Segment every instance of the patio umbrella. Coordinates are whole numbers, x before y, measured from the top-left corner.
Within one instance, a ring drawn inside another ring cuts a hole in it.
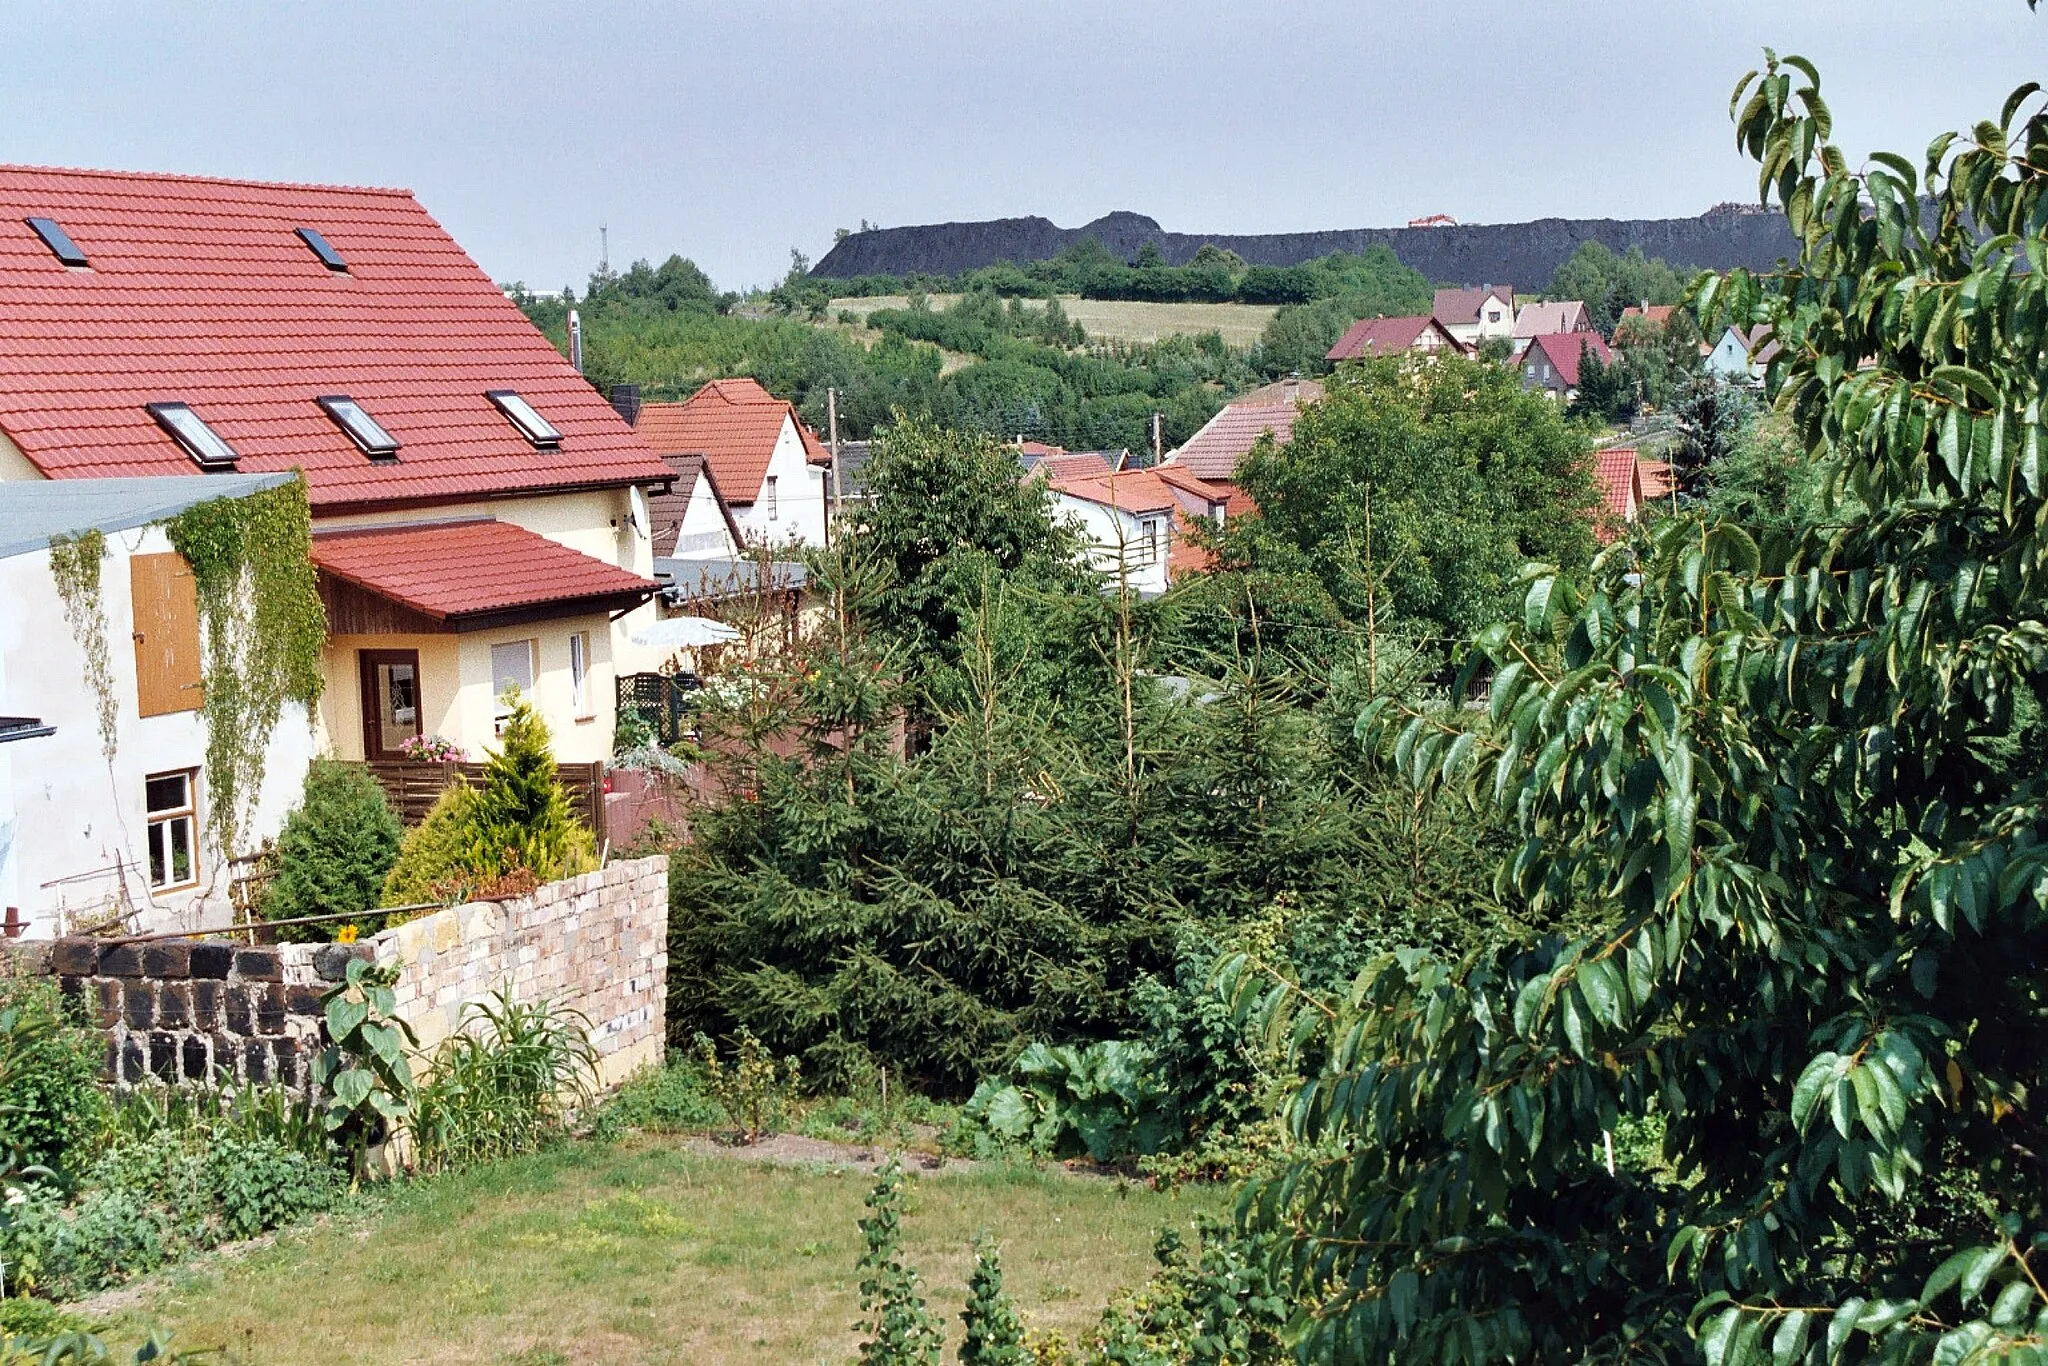
[[[740,632],[727,624],[712,619],[686,615],[660,619],[630,637],[634,644],[649,647],[682,648],[725,644],[740,638]]]

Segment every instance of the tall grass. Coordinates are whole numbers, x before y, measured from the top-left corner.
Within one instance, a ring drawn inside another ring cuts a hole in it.
[[[423,1171],[447,1170],[534,1150],[563,1131],[568,1117],[593,1097],[598,1059],[588,1039],[586,1018],[545,1001],[519,1003],[503,988],[484,1001],[469,1003],[458,1030],[433,1053],[429,1078],[420,1088],[413,1107],[412,1129],[416,1160]]]

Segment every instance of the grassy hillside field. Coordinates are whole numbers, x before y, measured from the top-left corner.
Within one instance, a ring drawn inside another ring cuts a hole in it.
[[[226,1347],[238,1361],[278,1366],[411,1362],[566,1366],[570,1363],[842,1363],[856,1351],[858,1220],[872,1177],[840,1167],[780,1165],[690,1150],[684,1139],[647,1137],[610,1146],[580,1142],[401,1190],[381,1212],[287,1232],[235,1259],[209,1258],[147,1288],[113,1319],[111,1337],[128,1342],[155,1325],[172,1329],[180,1348]],[[1024,1167],[955,1165],[912,1177],[904,1226],[905,1256],[924,1276],[926,1299],[947,1324],[948,1361],[959,1343],[971,1239],[985,1228],[1002,1236],[1006,1282],[1030,1328],[1078,1340],[1116,1290],[1138,1286],[1152,1273],[1156,1232],[1223,1209],[1223,1191],[1162,1194],[1134,1184]]]
[[[1278,309],[1272,306],[1229,303],[1150,303],[1083,299],[1077,296],[1061,296],[1060,302],[1070,318],[1081,325],[1090,337],[1149,343],[1172,335],[1198,335],[1215,330],[1232,347],[1247,347],[1255,343]],[[906,307],[905,296],[841,297],[832,301],[827,317],[836,320],[843,309],[863,319],[874,310]],[[933,309],[946,307],[959,296],[933,294],[929,298]]]

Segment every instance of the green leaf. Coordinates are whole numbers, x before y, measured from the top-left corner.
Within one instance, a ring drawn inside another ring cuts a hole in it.
[[[1790,1113],[1795,1127],[1802,1135],[1807,1131],[1820,1101],[1837,1070],[1840,1056],[1830,1051],[1817,1055],[1803,1070],[1795,1086]]]
[[[1804,1353],[1810,1326],[1810,1313],[1804,1310],[1794,1310],[1782,1319],[1772,1341],[1772,1366],[1788,1366]]]
[[[335,1078],[333,1085],[333,1093],[337,1102],[351,1110],[358,1108],[368,1099],[373,1089],[373,1080],[367,1069],[355,1068],[344,1072]]]
[[[345,1043],[368,1018],[369,1008],[366,1003],[341,996],[337,996],[327,1002],[324,1014],[330,1037],[337,1043]]]

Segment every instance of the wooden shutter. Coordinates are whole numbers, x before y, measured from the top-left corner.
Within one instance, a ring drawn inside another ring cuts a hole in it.
[[[145,717],[197,710],[202,702],[199,627],[195,580],[187,563],[176,552],[131,556],[130,569],[139,716]]]

